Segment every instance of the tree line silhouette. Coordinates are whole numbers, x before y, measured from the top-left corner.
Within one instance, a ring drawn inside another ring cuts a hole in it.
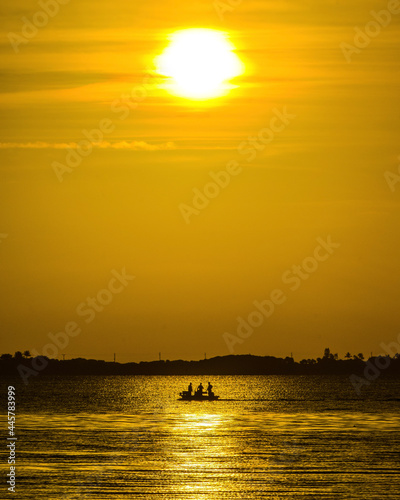
[[[32,357],[29,351],[18,351],[13,355],[4,353],[0,357],[0,375],[17,376],[28,373],[35,376],[40,374],[49,375],[273,375],[296,374],[361,374],[368,364],[377,362],[388,367],[381,374],[394,375],[400,375],[400,357],[398,353],[393,356],[371,356],[367,361],[361,352],[354,356],[348,351],[342,360],[327,347],[322,357],[315,359],[303,359],[298,363],[291,357],[279,358],[271,356],[235,355],[219,356],[198,361],[172,360],[144,361],[137,363],[133,362],[123,363],[81,358],[62,360],[43,357]],[[44,366],[44,369],[37,369],[37,366]]]

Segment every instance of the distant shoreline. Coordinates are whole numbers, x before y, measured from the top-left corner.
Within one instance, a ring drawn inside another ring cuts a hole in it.
[[[362,375],[366,369],[377,370],[376,366],[386,367],[379,370],[379,375],[400,376],[400,358],[397,353],[394,357],[386,356],[372,357],[365,361],[356,355],[349,359],[338,359],[332,354],[325,352],[324,357],[313,360],[308,359],[297,362],[291,357],[279,358],[271,356],[237,355],[218,356],[213,358],[195,361],[175,360],[144,361],[137,363],[131,362],[123,363],[81,358],[66,360],[51,359],[39,356],[35,357],[4,355],[0,357],[0,376],[19,376],[26,380],[35,378],[39,375],[181,375],[201,376],[234,375],[330,375],[351,374]]]

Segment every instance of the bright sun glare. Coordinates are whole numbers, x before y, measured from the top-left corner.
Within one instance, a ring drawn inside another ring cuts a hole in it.
[[[235,86],[228,81],[244,72],[244,65],[234,52],[235,48],[228,39],[226,34],[217,30],[196,28],[177,31],[170,36],[170,44],[161,55],[156,58],[156,67],[158,73],[169,78],[166,84],[166,88],[175,95],[191,99],[207,99],[222,96]]]

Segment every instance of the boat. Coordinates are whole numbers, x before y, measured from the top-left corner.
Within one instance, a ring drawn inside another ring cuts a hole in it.
[[[188,391],[183,391],[179,393],[180,399],[178,400],[191,401],[211,401],[218,400],[220,396],[216,396],[213,392],[209,395],[207,392],[190,394]]]

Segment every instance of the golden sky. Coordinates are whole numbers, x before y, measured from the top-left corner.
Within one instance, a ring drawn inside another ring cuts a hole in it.
[[[328,345],[333,352],[381,353],[380,343],[394,341],[399,329],[400,267],[398,263],[400,183],[396,182],[399,160],[400,5],[399,1],[339,0],[241,1],[234,8],[211,1],[96,2],[92,0],[44,1],[54,15],[40,18],[41,6],[34,0],[14,0],[1,5],[3,36],[1,42],[0,240],[2,352],[30,349],[40,353],[49,341],[48,334],[63,331],[67,322],[77,322],[81,331],[57,354],[112,359],[114,351],[120,361],[166,358],[196,359],[231,353],[223,333],[237,336],[238,320],[257,310],[253,302],[267,300],[274,289],[281,289],[286,299],[253,332],[234,345],[234,352],[284,356],[292,352],[296,359],[319,356]],[[167,93],[162,76],[155,74],[155,58],[167,47],[169,34],[185,28],[208,28],[225,32],[246,69],[226,96],[197,102]],[[78,314],[77,308],[109,285],[114,273],[123,270],[135,277],[94,316]],[[308,258],[328,239],[339,244],[296,288],[281,277]],[[77,144],[102,125],[102,141],[76,160],[76,166],[67,166],[67,154],[76,158]],[[208,185],[229,168],[229,184],[204,202],[192,199]],[[24,20],[45,24],[32,35]]]

